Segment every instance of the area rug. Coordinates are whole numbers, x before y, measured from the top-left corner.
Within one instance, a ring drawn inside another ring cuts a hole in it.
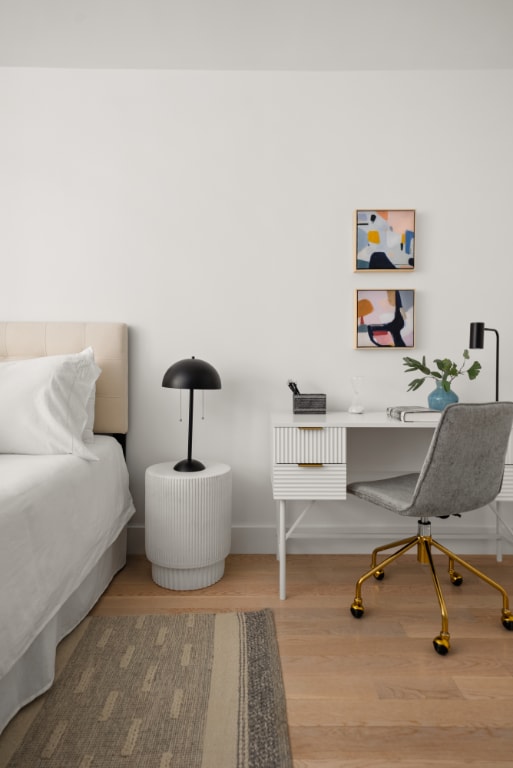
[[[272,610],[261,611],[213,614],[150,615],[125,617],[91,617],[81,639],[55,684],[44,696],[44,704],[8,764],[9,768],[253,768],[285,768],[292,765],[283,684]]]

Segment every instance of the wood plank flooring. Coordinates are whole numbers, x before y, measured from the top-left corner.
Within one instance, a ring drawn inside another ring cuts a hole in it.
[[[287,699],[290,734],[295,768],[388,768],[392,766],[459,768],[503,768],[513,765],[513,632],[507,632],[500,623],[501,595],[466,571],[462,587],[452,587],[445,576],[446,559],[436,558],[448,607],[452,650],[444,658],[433,652],[432,639],[440,631],[440,614],[429,571],[409,555],[390,567],[383,582],[369,580],[362,589],[366,615],[358,621],[349,612],[356,580],[369,565],[367,555],[288,556],[287,601],[278,600],[278,565],[273,555],[232,555],[227,559],[224,579],[206,589],[177,593],[159,587],[151,581],[151,567],[144,557],[132,557],[93,610],[97,615],[249,610],[271,607],[274,612]],[[506,556],[501,564],[491,556],[470,557],[472,563],[504,586],[513,597],[513,556]]]
[[[199,611],[210,612],[271,608],[274,612],[287,700],[289,727],[295,768],[432,768],[435,764],[441,768],[510,768],[513,764],[513,634],[500,625],[501,595],[467,572],[460,588],[447,583],[445,558],[436,557],[448,607],[451,636],[451,652],[443,658],[434,652],[431,639],[440,631],[440,614],[428,569],[418,564],[414,556],[406,556],[389,568],[383,581],[368,580],[362,589],[366,615],[358,621],[349,614],[356,580],[370,564],[368,555],[288,556],[287,601],[278,599],[278,563],[273,555],[230,555],[227,560],[224,578],[216,584],[198,591],[174,592],[158,587],[151,579],[151,566],[144,557],[131,557],[92,611],[97,615],[118,615]],[[513,555],[498,564],[492,555],[468,558],[513,594]]]

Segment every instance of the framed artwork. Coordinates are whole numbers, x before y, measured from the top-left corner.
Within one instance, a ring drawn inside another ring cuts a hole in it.
[[[415,210],[356,210],[355,215],[355,271],[392,271],[397,270],[412,271],[415,266]]]
[[[356,349],[369,348],[393,348],[410,349],[414,347],[415,333],[414,325],[415,317],[415,290],[411,289],[375,290],[363,290],[357,289],[355,299]]]

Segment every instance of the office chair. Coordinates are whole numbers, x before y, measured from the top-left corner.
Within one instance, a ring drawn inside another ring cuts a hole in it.
[[[348,492],[362,499],[401,515],[419,518],[417,535],[378,547],[372,553],[371,568],[357,581],[355,598],[350,610],[355,618],[361,618],[365,612],[361,595],[363,583],[373,575],[378,581],[384,578],[384,568],[417,545],[417,562],[429,564],[441,612],[442,622],[441,633],[432,641],[436,652],[444,656],[450,649],[447,609],[432,558],[432,547],[448,556],[448,572],[451,583],[457,587],[463,582],[462,576],[454,570],[454,562],[458,563],[501,593],[503,602],[502,623],[506,629],[513,630],[513,615],[509,609],[508,595],[501,586],[431,537],[430,517],[447,517],[478,509],[494,501],[501,488],[505,457],[513,421],[513,402],[496,402],[477,404],[453,404],[446,407],[441,416],[420,472],[382,480],[354,482],[348,485]],[[397,550],[378,563],[378,554],[390,549]]]

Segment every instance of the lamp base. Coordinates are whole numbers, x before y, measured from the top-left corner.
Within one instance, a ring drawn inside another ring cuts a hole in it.
[[[204,470],[206,466],[199,461],[194,459],[184,459],[174,464],[174,470],[180,472],[192,472]]]

